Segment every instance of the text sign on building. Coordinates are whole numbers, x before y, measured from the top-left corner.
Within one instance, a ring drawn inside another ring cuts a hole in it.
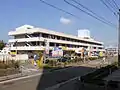
[[[61,48],[57,47],[55,47],[52,52],[52,57],[59,57],[63,56],[63,50]]]

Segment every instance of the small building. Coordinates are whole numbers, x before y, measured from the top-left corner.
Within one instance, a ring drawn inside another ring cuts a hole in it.
[[[118,47],[114,47],[110,46],[111,47],[106,47],[106,49],[105,49],[108,55],[117,55],[118,53]]]

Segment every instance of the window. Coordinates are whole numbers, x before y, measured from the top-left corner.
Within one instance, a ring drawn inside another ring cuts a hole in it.
[[[69,40],[70,42],[70,38],[66,38],[68,42]]]
[[[31,35],[34,37],[39,37],[39,33],[35,33]]]
[[[57,36],[57,40],[60,40],[60,36]]]
[[[27,27],[27,29],[32,29],[29,27]]]
[[[41,42],[42,46],[45,46],[45,42]]]
[[[50,43],[50,46],[54,46],[54,43]]]
[[[62,37],[62,40],[65,40],[65,37]]]
[[[100,49],[102,49],[102,47],[97,48]]]
[[[65,44],[62,44],[62,46],[65,46]]]
[[[53,35],[51,35],[51,39],[55,39],[55,36]]]
[[[36,46],[36,42],[32,42],[30,43],[34,46]]]
[[[43,32],[42,37],[47,38],[48,38],[48,34],[44,34]]]

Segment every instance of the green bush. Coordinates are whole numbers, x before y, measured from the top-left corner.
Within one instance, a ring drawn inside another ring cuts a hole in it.
[[[54,67],[51,66],[46,64],[46,65],[43,66],[44,69],[50,69]]]
[[[55,59],[51,60],[49,60],[48,63],[48,65],[53,66],[57,66],[57,60]]]
[[[76,63],[82,60],[80,57],[76,57],[71,61],[74,63]]]

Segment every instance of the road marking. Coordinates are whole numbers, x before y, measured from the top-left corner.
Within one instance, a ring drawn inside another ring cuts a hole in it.
[[[42,75],[42,73],[38,73],[38,74],[28,76],[17,78],[5,81],[0,82],[0,84],[8,83],[11,82],[19,80],[28,78],[37,76]]]

